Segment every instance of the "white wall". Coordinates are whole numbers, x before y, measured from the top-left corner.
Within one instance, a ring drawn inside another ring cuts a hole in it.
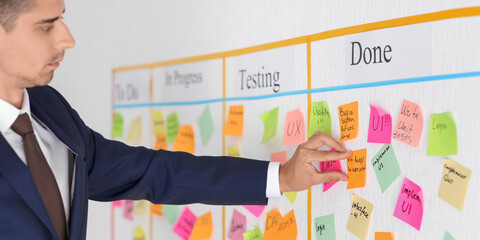
[[[67,52],[61,68],[57,71],[52,85],[60,91],[80,114],[89,126],[106,136],[110,135],[111,121],[111,70],[115,67],[166,60],[230,50],[302,36],[343,27],[448,9],[479,5],[480,1],[451,1],[441,0],[415,1],[411,0],[385,1],[380,0],[370,1],[319,1],[253,0],[235,1],[231,0],[177,1],[145,0],[134,1],[118,0],[104,0],[100,1],[86,0],[78,1],[66,0],[66,9],[65,20],[77,41],[76,47]],[[88,239],[110,239],[109,204],[91,202],[88,229]]]

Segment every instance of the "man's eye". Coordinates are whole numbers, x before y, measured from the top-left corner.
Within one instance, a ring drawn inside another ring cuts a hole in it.
[[[52,30],[53,28],[53,26],[45,26],[40,28],[42,29],[42,30],[46,32],[48,32]]]

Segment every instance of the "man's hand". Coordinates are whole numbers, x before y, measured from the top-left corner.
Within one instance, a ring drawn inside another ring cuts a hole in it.
[[[291,159],[282,166],[280,166],[279,174],[280,192],[302,191],[312,186],[326,182],[343,181],[347,181],[348,177],[345,173],[332,171],[323,173],[318,171],[312,164],[312,162],[332,161],[345,159],[351,156],[352,152],[347,150],[338,142],[327,134],[317,131],[309,140],[299,145]],[[323,146],[324,144],[336,150],[336,152],[321,151],[317,149]]]

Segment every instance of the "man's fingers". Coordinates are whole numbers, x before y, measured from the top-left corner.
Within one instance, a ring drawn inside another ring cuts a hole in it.
[[[338,152],[345,152],[346,150],[340,143],[330,136],[329,135],[319,131],[316,132],[316,133],[312,135],[310,139],[303,144],[304,147],[310,149],[317,149],[321,147],[326,144],[328,146],[335,149]]]
[[[316,184],[319,184],[327,182],[346,181],[348,181],[348,177],[345,173],[341,172],[331,171],[330,172],[326,172],[320,173],[317,174],[315,180],[316,180]]]
[[[308,163],[314,162],[333,161],[346,159],[346,158],[350,157],[352,153],[351,151],[343,152],[331,152],[315,150],[304,150],[305,154],[304,158],[306,159],[306,162],[310,162]]]

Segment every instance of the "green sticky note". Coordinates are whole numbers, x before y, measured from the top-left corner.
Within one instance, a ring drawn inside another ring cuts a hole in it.
[[[331,118],[328,106],[326,102],[313,102],[311,108],[310,116],[310,120],[308,130],[308,138],[310,138],[316,131],[320,131],[325,133],[331,136]]]
[[[115,112],[114,116],[112,129],[111,134],[112,137],[119,138],[123,136],[124,119],[123,118],[122,114],[118,112]]]
[[[175,224],[177,216],[178,206],[176,205],[163,205],[162,212],[163,214],[172,225]]]
[[[174,141],[176,137],[180,126],[178,116],[176,112],[175,112],[167,116],[167,128],[166,141],[168,142],[172,142]]]
[[[316,218],[315,221],[315,225],[316,239],[319,240],[335,240],[336,238],[336,234],[334,220],[334,216],[335,215],[332,214]]]
[[[262,139],[262,143],[270,139],[275,135],[277,127],[279,107],[276,107],[270,111],[263,113],[260,117],[264,125],[264,134]]]
[[[162,111],[154,111],[152,115],[153,115],[153,119],[154,129],[155,134],[164,133],[165,133],[165,124],[164,115]]]
[[[262,233],[258,227],[255,227],[255,229],[251,231],[247,232],[246,232],[243,234],[244,238],[244,240],[262,240]]]
[[[447,232],[446,231],[443,239],[444,240],[454,240],[456,239]]]
[[[430,119],[428,140],[427,153],[428,156],[437,156],[452,155],[457,154],[457,132],[455,123],[452,116],[449,112],[438,114],[432,114]]]
[[[371,160],[378,182],[382,191],[382,193],[386,191],[391,184],[400,176],[401,172],[397,159],[393,150],[393,146],[386,143],[379,151]]]
[[[214,124],[210,109],[208,105],[207,105],[197,120],[198,125],[200,129],[200,133],[203,145],[204,144],[205,145],[211,137],[213,133],[214,129]]]

